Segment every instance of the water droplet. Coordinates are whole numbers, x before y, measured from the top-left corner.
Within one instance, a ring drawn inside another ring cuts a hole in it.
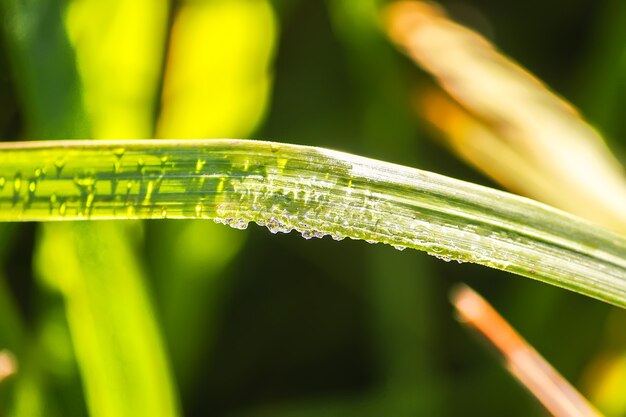
[[[195,207],[195,213],[196,217],[201,217],[202,211],[202,206],[201,204],[197,204]]]
[[[161,216],[162,218],[166,218],[167,216],[167,211],[166,207],[162,207],[161,212]]]
[[[434,256],[437,258],[446,262],[449,262],[453,260],[452,258],[446,255],[437,254],[433,253],[430,254]]]
[[[405,246],[399,245],[392,245],[394,248],[400,251],[404,251],[406,248]]]
[[[67,205],[64,201],[59,207],[59,215],[63,216],[66,214],[67,206]]]
[[[247,220],[243,219],[233,219],[228,222],[229,226],[236,229],[243,230],[247,229],[249,223]]]
[[[137,169],[141,174],[145,174],[146,171],[145,162],[143,159],[144,158],[138,158],[137,161]]]
[[[161,175],[164,175],[167,167],[167,164],[169,160],[169,156],[167,155],[162,155],[160,159],[161,165],[160,163],[161,171]]]
[[[14,192],[15,194],[19,194],[22,184],[22,177],[20,173],[17,173],[14,178]]]
[[[121,148],[116,148],[112,151],[116,158],[121,159],[123,156],[125,152],[125,148],[119,147]]]
[[[65,165],[65,163],[64,159],[60,158],[55,161],[56,175],[56,177],[59,178],[63,169]]]
[[[83,176],[85,177],[78,176],[74,178],[74,181],[76,185],[80,188],[85,188],[92,187],[96,182],[96,178],[92,175],[87,174],[89,175]]]
[[[287,228],[286,224],[282,223],[280,220],[275,217],[271,217],[266,223],[265,225],[271,233],[275,234],[281,232],[287,233],[290,229]]]
[[[25,207],[29,207],[30,205],[34,199],[35,193],[37,186],[37,180],[29,180],[28,183],[28,188],[27,186],[28,192],[26,198],[24,202]]]
[[[154,181],[149,181],[147,187],[146,193],[144,199],[144,203],[146,204],[150,202],[152,196],[153,190],[154,192],[155,185]]]
[[[57,196],[54,192],[53,194],[51,194],[49,201],[49,213],[52,215],[54,208],[57,202],[58,201]]]
[[[92,192],[87,195],[85,202],[85,207],[86,209],[90,209],[92,206],[95,198],[95,194]]]

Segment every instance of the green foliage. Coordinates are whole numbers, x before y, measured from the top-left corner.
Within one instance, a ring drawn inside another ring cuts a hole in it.
[[[349,153],[275,143],[238,141],[64,143],[62,147],[39,144],[5,144],[0,151],[0,217],[21,222],[0,226],[0,345],[16,355],[19,373],[0,384],[0,414],[29,417],[39,415],[415,415],[537,415],[537,406],[459,332],[444,303],[449,285],[461,278],[488,295],[567,378],[582,381],[602,409],[617,416],[626,409],[622,395],[611,390],[606,374],[589,364],[601,363],[617,374],[626,346],[622,331],[626,318],[620,309],[528,280],[504,279],[499,271],[426,257],[417,252],[357,242],[269,235],[251,227],[244,233],[204,220],[162,220],[166,218],[213,218],[237,227],[256,221],[276,232],[295,228],[308,237],[330,234],[425,250],[440,257],[476,262],[544,281],[623,306],[625,302],[625,239],[533,201],[438,175],[350,155],[362,154],[492,186],[432,144],[411,110],[411,91],[429,83],[389,45],[377,24],[377,0],[324,2],[247,0],[180,1],[174,9],[167,1],[51,0],[46,2],[1,0],[0,11],[4,31],[0,40],[0,128],[6,140],[33,139],[184,137],[245,137],[284,138]],[[620,1],[608,0],[589,6],[583,2],[463,3],[452,12],[465,23],[496,35],[497,43],[584,109],[605,132],[620,134],[619,111],[624,96],[622,63],[613,66],[615,52],[623,42]],[[160,221],[23,223],[28,220],[129,218]],[[591,46],[568,34],[599,40]]]
[[[448,261],[474,262],[563,286],[620,306],[626,306],[626,240],[574,217],[526,199],[430,173],[324,149],[265,142],[226,140],[192,141],[45,142],[6,146],[0,154],[0,181],[6,182],[0,197],[0,219],[7,221],[166,218],[206,218],[244,230],[250,221],[267,227],[272,233],[298,231],[306,238],[329,236],[336,240],[348,238],[388,244],[400,249],[408,247],[424,251]],[[73,276],[79,277],[99,268],[95,265],[87,265]],[[57,243],[49,248],[74,246]],[[114,287],[108,291],[127,293]],[[94,256],[76,256],[86,260]]]

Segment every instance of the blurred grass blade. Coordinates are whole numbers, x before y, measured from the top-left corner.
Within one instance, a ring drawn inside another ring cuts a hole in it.
[[[266,0],[216,0],[212,1],[183,1],[173,26],[163,93],[163,106],[158,125],[158,137],[173,137],[188,138],[244,136],[254,129],[265,112],[268,101],[271,77],[269,66],[273,53],[277,29],[275,18],[270,3]]]
[[[437,118],[440,101],[426,101],[427,115],[446,134],[455,136],[449,143],[470,161],[502,183],[515,185],[523,194],[589,219],[619,231],[626,231],[626,179],[622,168],[609,151],[599,134],[580,118],[579,114],[567,103],[551,92],[533,76],[496,51],[489,42],[476,33],[450,21],[440,9],[429,3],[415,1],[400,1],[389,7],[386,14],[390,36],[422,67],[433,74],[443,89],[461,105],[474,123],[483,124],[479,130],[464,128],[458,124],[445,124],[455,118]],[[517,155],[524,164],[515,164],[506,169],[491,170],[484,157],[488,153],[492,159],[499,159],[502,148],[507,148],[508,153]],[[551,187],[534,188],[538,177]],[[447,106],[444,111],[455,112],[459,109]],[[486,130],[491,134],[489,141],[484,140]],[[498,146],[488,147],[495,139],[499,142]],[[474,152],[480,146],[479,154]]]
[[[0,1],[3,37],[12,66],[9,70],[15,83],[24,125],[23,138],[43,137],[48,139],[84,137],[89,136],[89,124],[82,103],[80,84],[74,62],[74,52],[69,44],[62,24],[65,2],[61,0],[52,0],[44,2],[27,2],[15,0]],[[63,315],[50,314],[58,311],[50,308],[48,295],[35,286],[34,291],[37,301],[35,307],[36,312],[32,318],[32,334],[27,327],[14,340],[18,347],[12,349],[20,363],[20,371],[9,384],[14,386],[14,392],[6,403],[10,416],[27,417],[45,415],[55,416],[62,415],[80,415],[84,413],[83,398],[79,385],[75,390],[76,369],[65,362],[57,363],[40,359],[49,353],[46,337],[41,337],[41,329],[51,323],[59,328],[66,326]],[[74,360],[71,349],[65,352],[70,363]],[[3,303],[3,313],[8,313],[9,303]],[[8,316],[4,316],[3,321],[11,320]]]
[[[203,1],[187,0],[179,3],[174,15],[163,82],[164,86],[156,136],[160,138],[245,137],[250,135],[266,111],[269,101],[272,79],[270,68],[277,39],[277,23],[270,2],[266,0],[231,0]],[[156,295],[173,367],[184,403],[194,402],[188,398],[198,392],[197,383],[201,370],[198,366],[210,353],[215,342],[216,320],[223,296],[231,282],[223,271],[244,245],[247,236],[209,222],[160,222],[146,227],[150,237],[148,262],[152,265],[151,275],[156,283]]]
[[[154,115],[160,81],[163,52],[168,20],[169,2],[165,0],[134,0],[130,2],[117,0],[69,0],[65,15],[65,28],[76,55],[76,64],[81,81],[84,103],[92,130],[92,138],[141,138],[153,135]]]
[[[556,204],[569,198],[571,191],[555,186],[551,177],[543,175],[525,155],[518,152],[505,141],[484,122],[473,116],[447,95],[438,89],[432,89],[421,96],[419,105],[426,119],[443,131],[442,138],[456,153],[492,178],[496,180],[510,191],[521,194],[532,194],[537,198],[541,197],[549,203]]]
[[[77,357],[86,386],[86,394],[91,416],[130,416],[145,415],[172,416],[177,414],[176,398],[173,394],[166,360],[150,305],[136,261],[134,251],[127,238],[136,233],[133,223],[126,225],[127,236],[120,233],[123,229],[107,223],[91,224],[75,224],[71,229],[60,223],[46,225],[36,255],[36,266],[40,275],[52,286],[57,288],[65,297],[67,314]]]
[[[95,416],[153,415],[174,416],[178,414],[178,402],[174,379],[171,374],[155,313],[148,296],[150,291],[142,270],[141,259],[130,244],[142,236],[140,225],[96,224],[67,227],[48,224],[38,243],[38,270],[40,275],[63,294],[72,338],[81,372],[90,413]],[[154,135],[154,114],[158,95],[165,40],[168,24],[169,2],[165,0],[141,0],[130,2],[119,0],[76,0],[69,2],[64,23],[76,54],[76,63],[83,87],[83,98],[94,138],[141,138]],[[57,253],[59,246],[66,249]]]
[[[82,103],[80,83],[74,63],[74,53],[67,40],[65,31],[61,23],[65,0],[51,0],[44,2],[35,2],[16,0],[4,0],[0,2],[2,27],[7,33],[7,49],[11,57],[12,73],[17,74],[14,78],[27,129],[25,136],[29,139],[34,137],[50,139],[85,137],[89,137],[89,125]]]
[[[502,354],[507,368],[515,378],[537,398],[554,417],[598,417],[602,415],[572,386],[497,313],[483,298],[467,286],[461,285],[454,290],[451,297],[452,301],[462,320],[481,334]]]
[[[76,0],[72,1],[24,2],[10,1],[5,9],[9,32],[8,38],[20,82],[25,86],[19,91],[28,125],[36,129],[29,135],[43,137],[144,137],[152,135],[154,103],[158,92],[163,42],[159,42],[167,29],[167,0],[147,1]],[[41,256],[37,266],[40,273],[63,297],[69,330],[80,371],[90,414],[95,416],[154,415],[177,415],[177,399],[152,309],[147,299],[145,285],[135,252],[129,249],[122,225],[55,225],[44,226],[43,239],[36,242]],[[78,415],[83,414],[57,395],[51,395],[41,407],[47,411],[57,403],[60,415]],[[80,386],[71,385],[60,390],[83,405]],[[67,325],[63,316],[55,316],[46,304],[40,316],[46,320],[53,316],[59,328]],[[20,394],[24,410],[32,404],[33,393]],[[75,381],[74,368],[71,373],[59,377],[65,385]],[[67,364],[50,361],[51,372]],[[98,250],[106,246],[106,260]]]
[[[320,148],[246,140],[158,141],[79,141],[2,144],[0,148],[0,177],[5,181],[0,196],[0,219],[7,221],[156,218],[210,218],[237,228],[244,228],[252,221],[265,226],[274,233],[297,230],[307,238],[329,235],[336,239],[348,237],[423,250],[443,259],[474,262],[537,279],[626,307],[626,239],[598,228],[580,219],[527,199],[427,172]]]

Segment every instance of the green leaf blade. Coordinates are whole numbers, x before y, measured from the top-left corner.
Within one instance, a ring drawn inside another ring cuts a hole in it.
[[[0,150],[0,178],[5,179],[0,195],[0,219],[4,221],[26,221],[157,218],[203,218],[245,229],[250,221],[265,226],[273,233],[297,230],[306,238],[329,235],[338,240],[346,237],[422,250],[446,260],[477,263],[547,282],[621,306],[626,306],[626,240],[580,219],[531,200],[427,172],[320,148],[247,140],[148,141],[81,141],[4,144]]]

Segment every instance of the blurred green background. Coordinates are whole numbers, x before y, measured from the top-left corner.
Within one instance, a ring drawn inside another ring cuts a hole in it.
[[[165,221],[83,224],[0,224],[0,346],[16,355],[19,372],[0,384],[0,416],[202,416],[374,416],[543,415],[543,409],[508,375],[495,358],[455,321],[447,299],[451,286],[462,280],[480,291],[563,374],[610,415],[626,415],[626,364],[626,314],[620,310],[572,293],[474,265],[441,262],[422,253],[351,241],[305,240],[295,234],[275,236],[255,225],[243,233],[208,221]],[[0,129],[2,140],[101,138],[177,138],[248,137],[327,147],[421,168],[489,186],[496,185],[456,159],[432,137],[412,109],[410,96],[432,81],[392,47],[378,26],[378,9],[385,2],[373,0],[0,0]],[[442,1],[454,19],[477,30],[581,109],[584,115],[605,134],[620,160],[626,160],[624,109],[626,99],[626,3],[622,0],[565,0],[510,2],[491,0]]]

